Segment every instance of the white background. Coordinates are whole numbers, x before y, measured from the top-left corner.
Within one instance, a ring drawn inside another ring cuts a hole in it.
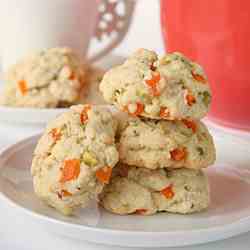
[[[1,203],[1,217],[0,234],[0,250],[58,250],[73,250],[77,249],[88,250],[96,249],[101,250],[111,250],[113,249],[120,250],[123,248],[116,247],[112,248],[110,247],[100,246],[71,240],[48,234],[47,232],[42,231],[34,225],[27,225],[22,217],[5,207]],[[143,47],[156,50],[159,54],[164,52],[160,28],[159,5],[158,0],[138,0],[135,16],[133,20],[132,26],[125,40],[122,45],[115,49],[114,53],[124,55],[128,54],[138,48]],[[250,243],[250,234],[246,234],[241,236],[224,241],[216,242],[211,244],[185,248],[175,248],[175,250],[206,250],[211,249],[215,250],[224,249],[228,250],[243,249],[249,249]],[[29,132],[29,128],[24,128],[23,133],[17,136],[9,134],[9,130],[4,130],[1,125],[0,146],[12,141],[12,138],[22,137]],[[3,138],[3,134],[6,141],[1,141]]]
[[[160,24],[160,9],[159,2],[161,1],[155,0],[136,0],[137,4],[136,6],[134,18],[129,32],[126,38],[122,44],[118,48],[114,50],[114,53],[118,53],[124,55],[128,54],[137,49],[142,47],[154,50],[158,53],[163,53],[164,50],[161,31]]]

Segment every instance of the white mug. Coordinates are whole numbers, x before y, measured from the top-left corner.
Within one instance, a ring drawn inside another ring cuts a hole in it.
[[[99,11],[100,3],[104,9],[102,14],[105,14],[105,9],[112,12],[111,15],[115,14],[112,5],[116,1],[102,0],[1,0],[0,9],[0,27],[1,31],[0,48],[0,54],[2,62],[2,67],[4,71],[11,65],[15,63],[22,57],[31,52],[47,48],[62,46],[70,47],[80,54],[82,57],[86,58],[89,45],[91,39],[94,35],[98,23],[100,19]],[[110,42],[103,50],[96,55],[92,57],[92,61],[97,59],[104,55],[117,45],[122,40],[125,35],[129,25],[129,20],[133,10],[133,1],[127,0],[123,0],[128,13],[124,13],[126,18],[123,28],[119,30],[117,37]]]

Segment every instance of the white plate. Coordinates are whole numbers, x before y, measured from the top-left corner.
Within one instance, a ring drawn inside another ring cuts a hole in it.
[[[0,120],[5,122],[16,123],[41,124],[45,124],[60,114],[66,111],[68,109],[61,109],[57,108],[53,109],[44,109],[24,108],[15,108],[0,106],[0,111],[1,117],[0,115]]]
[[[55,108],[49,109],[43,108],[45,109],[25,108],[19,108],[0,106],[0,121],[15,123],[19,124],[19,123],[23,124],[24,123],[38,125],[43,125],[50,121],[50,120],[54,118],[68,109]],[[120,56],[114,55],[109,55],[98,62],[95,66],[99,67],[105,70],[106,70],[113,66],[114,65],[121,63],[124,59],[125,58]]]
[[[209,242],[230,237],[250,230],[250,142],[230,135],[214,133],[218,154],[218,160],[215,166],[207,170],[211,186],[211,205],[207,211],[191,215],[177,215],[164,213],[152,216],[145,217],[136,215],[124,216],[113,215],[95,206],[84,209],[75,217],[65,217],[60,215],[37,199],[33,193],[31,177],[29,171],[32,153],[38,137],[32,137],[17,144],[4,151],[0,156],[0,199],[12,208],[17,210],[24,217],[46,228],[46,231],[50,231],[68,237],[98,243],[114,245],[144,247],[182,246],[187,245]]]

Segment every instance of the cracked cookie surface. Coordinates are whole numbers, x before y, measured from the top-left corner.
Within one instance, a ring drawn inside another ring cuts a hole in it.
[[[80,96],[80,91],[84,84],[85,72],[85,67],[80,59],[71,49],[65,48],[51,48],[28,56],[15,65],[12,66],[5,75],[5,86],[3,94],[1,98],[1,105],[20,107],[43,108],[68,107],[77,102]]]
[[[113,68],[106,73],[100,85],[100,89],[106,101],[117,106],[120,109],[125,111],[134,116],[140,116],[155,119],[162,119],[171,120],[187,118],[190,119],[201,119],[207,114],[211,100],[211,93],[207,78],[201,66],[185,57],[181,54],[176,52],[171,54],[167,54],[159,59],[155,52],[144,49],[139,49],[121,65]]]
[[[85,207],[88,203],[90,199],[95,199],[109,181],[113,168],[118,161],[118,154],[114,140],[115,134],[117,127],[117,123],[109,111],[103,107],[84,105],[71,106],[70,110],[49,123],[49,124],[39,141],[34,152],[31,170],[33,178],[34,189],[37,195],[49,205],[55,208],[65,214],[71,214],[76,207]]]
[[[131,214],[150,215],[159,212],[179,213],[184,214],[202,211],[208,207],[209,203],[209,186],[207,178],[201,170],[180,169],[174,170],[165,169],[153,170],[135,167],[130,167],[120,163],[119,166],[115,168],[110,184],[106,186],[100,196],[102,206],[110,212],[122,215]]]

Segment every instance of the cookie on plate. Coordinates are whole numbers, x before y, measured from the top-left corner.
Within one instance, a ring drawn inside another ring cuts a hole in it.
[[[18,107],[45,108],[67,107],[77,102],[80,95],[80,91],[84,84],[85,72],[85,68],[82,61],[78,57],[71,49],[65,48],[51,48],[29,56],[28,56],[8,70],[5,75],[5,87],[1,101],[2,105]]]
[[[33,177],[34,189],[36,194],[49,205],[55,208],[65,214],[71,214],[75,208],[81,206],[83,207],[87,205],[89,200],[96,197],[102,190],[104,185],[108,183],[114,166],[118,161],[118,153],[115,144],[114,139],[117,127],[117,123],[109,111],[103,107],[84,105],[71,106],[71,110],[63,114],[49,124],[39,141],[34,153],[31,170]]]
[[[134,116],[140,116],[155,119],[164,119],[171,120],[187,118],[190,119],[201,119],[207,114],[211,100],[211,93],[207,78],[201,66],[196,63],[191,61],[180,53],[176,53],[168,54],[159,59],[155,52],[144,49],[139,49],[121,65],[113,68],[106,73],[100,85],[100,89],[106,101],[117,106],[120,109],[125,111]]]
[[[120,161],[129,165],[133,165],[152,169],[163,168],[179,168],[183,167],[197,169],[206,167],[214,163],[216,156],[215,148],[212,137],[203,122],[185,119],[176,121],[158,120],[132,118],[126,121],[123,121],[119,127],[118,140],[118,147],[120,155]]]
[[[185,168],[173,170],[165,169],[151,170],[143,168],[134,167],[130,167],[121,163],[115,170],[111,180],[110,184],[106,186],[100,196],[101,203],[104,208],[113,213],[123,215],[137,213],[135,214],[148,215],[158,212],[166,212],[186,214],[200,211],[206,209],[209,204],[209,187],[207,179],[204,173],[200,170],[183,169]]]

